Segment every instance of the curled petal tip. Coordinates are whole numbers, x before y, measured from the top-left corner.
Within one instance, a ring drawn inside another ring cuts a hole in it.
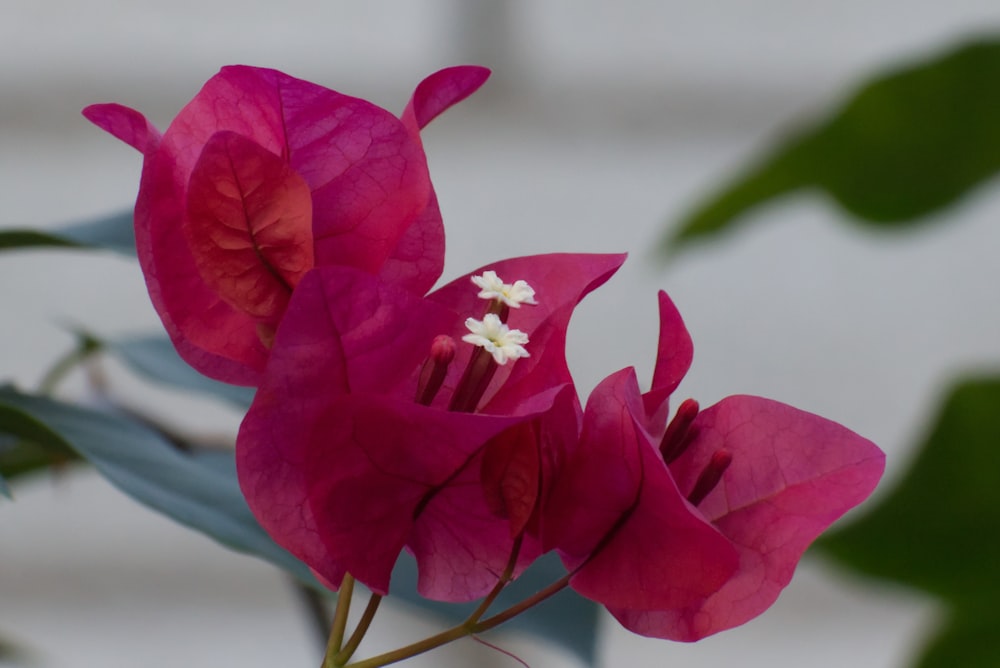
[[[90,105],[82,110],[82,114],[94,124],[136,149],[145,155],[150,153],[158,146],[161,136],[158,130],[139,112],[123,105],[115,103]]]

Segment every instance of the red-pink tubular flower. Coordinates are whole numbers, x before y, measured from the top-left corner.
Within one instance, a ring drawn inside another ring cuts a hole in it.
[[[517,564],[518,572],[540,553],[537,541],[524,529],[535,520],[543,467],[541,449],[556,439],[576,437],[580,411],[565,359],[566,329],[574,306],[615,272],[625,257],[614,255],[547,255],[501,261],[485,268],[510,280],[523,279],[538,291],[538,305],[507,310],[506,323],[528,335],[530,356],[496,367],[478,378],[466,374],[482,358],[481,349],[463,341],[467,318],[479,318],[496,303],[480,299],[469,274],[424,297],[351,267],[317,267],[302,279],[285,312],[256,399],[243,422],[237,442],[237,467],[242,489],[255,516],[275,540],[310,566],[324,581],[336,588],[347,571],[375,592],[387,593],[391,569],[404,546],[418,559],[420,594],[440,600],[471,600],[488,592],[504,569],[517,542],[521,543]],[[483,391],[467,403],[465,391],[472,386]]]
[[[831,421],[770,400],[747,396],[732,396],[701,412],[693,401],[683,402],[669,427],[665,427],[665,403],[686,372],[691,360],[690,339],[672,301],[660,292],[661,327],[659,352],[651,391],[641,396],[632,368],[605,378],[588,400],[581,439],[568,452],[544,511],[543,544],[558,549],[572,574],[571,587],[606,606],[625,627],[640,634],[691,642],[752,619],[770,606],[790,580],[803,551],[829,525],[872,492],[884,469],[884,455],[873,443]]]
[[[443,267],[444,233],[418,132],[437,115],[474,92],[490,74],[484,67],[453,67],[433,74],[420,84],[401,119],[372,104],[269,69],[233,65],[222,69],[178,115],[162,136],[140,113],[117,104],[92,105],[83,111],[88,119],[144,154],[144,166],[135,212],[137,251],[152,301],[180,355],[202,373],[230,383],[256,385],[276,328],[298,281],[312,266],[349,265],[423,293],[437,281]]]

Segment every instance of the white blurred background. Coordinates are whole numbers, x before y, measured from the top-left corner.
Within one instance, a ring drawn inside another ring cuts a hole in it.
[[[835,419],[879,443],[890,454],[885,490],[902,471],[948,380],[961,371],[1000,366],[1000,315],[997,304],[1000,193],[987,186],[938,217],[949,221],[904,234],[870,234],[842,221],[843,215],[819,197],[803,195],[759,211],[741,232],[665,262],[652,251],[666,227],[788,124],[829,107],[863,76],[998,25],[1000,10],[992,0],[818,0],[717,0],[713,2],[560,0],[291,2],[178,0],[167,2],[2,0],[0,9],[0,226],[56,226],[129,207],[137,189],[141,156],[84,121],[78,110],[93,102],[117,101],[144,111],[161,129],[219,67],[233,62],[272,67],[400,111],[420,78],[443,66],[473,61],[495,68],[493,82],[426,130],[425,141],[449,236],[447,278],[499,257],[554,251],[630,251],[628,266],[580,308],[572,326],[569,353],[582,393],[621,366],[633,364],[648,378],[656,337],[656,289],[669,290],[696,340],[696,363],[679,392],[708,405],[731,393],[762,394]],[[139,507],[89,472],[17,485],[14,504],[0,500],[0,635],[29,649],[35,665],[53,668],[318,666],[319,648],[293,593],[279,574]],[[607,618],[600,628],[599,651],[603,666],[720,666],[902,668],[936,618],[932,601],[845,577],[809,560],[776,606],[761,619],[692,646],[632,637]],[[32,388],[49,361],[72,345],[65,324],[82,324],[102,334],[152,331],[158,326],[135,263],[103,254],[34,252],[0,255],[0,377]],[[112,366],[114,392],[199,432],[234,434],[239,415],[202,401],[150,391]],[[437,630],[436,622],[393,607],[379,617],[365,652],[385,649]],[[514,666],[513,660],[466,640],[408,666]],[[531,640],[496,633],[489,637],[535,666],[575,666],[574,659]]]

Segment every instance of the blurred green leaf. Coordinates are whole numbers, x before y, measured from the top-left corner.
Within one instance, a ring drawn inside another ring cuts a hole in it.
[[[105,349],[118,356],[131,368],[149,379],[180,389],[193,391],[218,397],[239,408],[247,409],[254,398],[254,389],[226,384],[211,379],[194,370],[179,356],[168,338],[161,335],[150,335],[111,340],[103,342]]]
[[[32,661],[32,655],[23,647],[6,637],[0,635],[0,665],[15,666],[20,666],[37,665],[35,661]]]
[[[0,250],[14,250],[23,248],[46,247],[59,247],[80,248],[80,244],[68,238],[63,237],[58,234],[23,228],[0,229]]]
[[[14,250],[30,248],[55,248],[106,249],[130,256],[135,256],[135,240],[133,226],[133,215],[131,210],[50,231],[22,228],[0,230],[0,250]]]
[[[46,471],[57,471],[80,459],[74,451],[54,443],[39,443],[24,439],[11,438],[3,432],[3,424],[0,420],[0,440],[10,439],[12,446],[5,449],[0,449],[0,477],[5,479],[0,486],[6,489],[4,496],[10,497],[10,485],[25,476]]]
[[[876,79],[861,88],[840,110],[824,122],[793,134],[681,221],[668,242],[674,246],[732,228],[746,212],[779,196],[805,189],[820,189],[869,227],[902,227],[951,203],[1000,170],[1000,41],[985,38]]]
[[[983,600],[993,602],[1000,594],[1000,376],[962,381],[950,392],[932,428],[904,479],[872,510],[857,521],[818,540],[816,547],[840,562],[860,572],[925,590],[955,605],[973,605],[981,610]]]
[[[1000,665],[1000,617],[996,614],[995,605],[984,610],[964,611],[952,616],[924,650],[920,659],[916,664],[916,668],[995,668]]]
[[[256,555],[272,562],[306,582],[315,582],[307,568],[269,538],[256,522],[246,504],[238,486],[232,454],[216,452],[186,453],[175,448],[154,431],[128,419],[21,393],[3,387],[0,391],[0,431],[52,447],[68,447],[78,452],[115,486],[138,501],[236,550]]]
[[[855,571],[930,592],[948,603],[949,618],[917,662],[918,668],[992,668],[1000,665],[1000,618],[994,601],[1000,596],[1000,401],[1000,375],[963,380],[950,390],[929,434],[904,478],[872,511],[855,522],[822,537],[814,547]]]
[[[191,391],[219,398],[240,409],[246,409],[250,406],[255,392],[254,388],[232,385],[213,380],[197,372],[180,357],[167,336],[159,334],[123,337],[115,339],[103,339],[90,331],[80,328],[71,328],[71,332],[76,340],[75,348],[58,360],[46,374],[41,384],[45,394],[51,394],[60,381],[73,369],[87,360],[96,352],[105,352],[117,357],[136,373],[148,380],[185,391]]]
[[[35,441],[25,437],[29,434],[23,431],[19,434],[6,433],[0,420],[0,482],[6,491],[4,495],[10,497],[9,485],[16,479],[28,474],[59,468],[76,459],[76,453],[61,444]]]
[[[1,495],[9,500],[12,500],[12,495],[9,487],[1,472],[0,475],[0,495]]]

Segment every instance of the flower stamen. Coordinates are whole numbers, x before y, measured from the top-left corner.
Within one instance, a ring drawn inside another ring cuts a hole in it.
[[[473,355],[452,397],[449,410],[459,412],[474,412],[494,375],[498,366],[491,354],[484,349],[479,349]]]
[[[528,342],[527,334],[519,330],[511,329],[494,313],[487,313],[481,321],[469,317],[465,323],[470,332],[461,339],[480,348],[473,354],[465,371],[457,386],[448,410],[463,412],[471,412],[475,410],[498,367],[510,361],[530,356],[524,347]]]
[[[720,449],[713,453],[708,463],[703,470],[687,498],[690,503],[696,506],[717,486],[726,470],[732,462],[732,455],[728,450]]]
[[[445,335],[438,335],[432,343],[429,356],[425,361],[419,376],[415,401],[423,405],[430,405],[440,389],[446,376],[448,368],[455,356],[457,345],[452,337]]]
[[[667,427],[661,440],[659,448],[664,462],[669,465],[681,456],[690,444],[697,428],[692,429],[692,424],[698,413],[699,409],[699,403],[692,399],[687,399],[679,405],[674,417]]]

